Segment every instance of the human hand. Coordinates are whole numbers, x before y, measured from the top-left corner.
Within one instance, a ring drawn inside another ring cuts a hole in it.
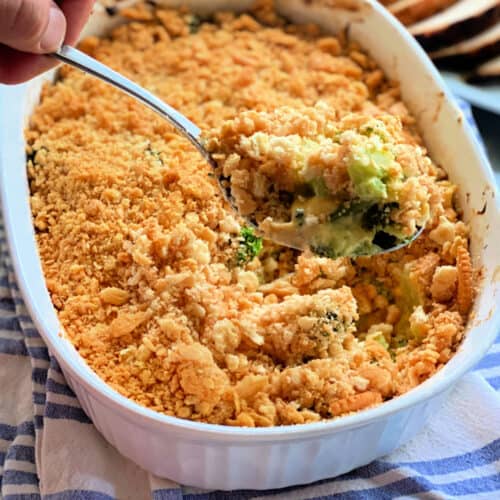
[[[60,0],[57,5],[53,0],[0,0],[0,83],[13,84],[28,80],[52,67],[58,63],[51,58],[43,55],[57,50],[63,43],[74,44],[90,13],[94,0]]]

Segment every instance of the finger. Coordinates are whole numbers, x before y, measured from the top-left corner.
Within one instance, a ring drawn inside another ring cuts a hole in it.
[[[64,0],[58,3],[66,18],[67,24],[65,43],[72,45],[77,41],[78,37],[90,14],[92,7],[96,0]]]
[[[0,0],[0,43],[20,51],[39,54],[53,51],[60,47],[64,39],[66,31],[66,20],[63,13],[55,3],[50,0]]]
[[[34,54],[21,52],[6,46],[0,45],[0,83],[9,84],[17,84],[28,80],[39,74],[44,72],[58,64],[54,59],[48,56]]]
[[[10,84],[16,84],[28,80],[41,73],[57,65],[58,62],[49,57],[35,54],[17,51],[0,43],[0,81],[1,83]],[[62,0],[60,7],[67,20],[67,28],[65,42],[69,44],[74,44],[79,36],[80,32],[88,18],[95,0]],[[0,42],[6,37],[3,26],[8,23],[7,16],[3,15],[3,3],[7,0],[0,0]],[[43,0],[35,0],[39,10],[36,14],[43,18],[44,14],[43,9],[47,7],[50,3]],[[19,12],[18,17],[27,15]]]

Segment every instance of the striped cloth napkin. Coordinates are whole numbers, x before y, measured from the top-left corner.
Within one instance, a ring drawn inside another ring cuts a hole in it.
[[[178,485],[170,481],[152,476],[122,456],[103,439],[82,410],[73,392],[68,386],[56,361],[49,353],[28,315],[18,290],[7,253],[3,228],[0,221],[0,499],[9,500],[147,500],[195,500],[276,498],[285,499],[390,499],[397,498],[442,499],[447,498],[500,499],[500,336],[488,355],[481,361],[474,371],[461,380],[444,406],[430,421],[423,431],[409,443],[395,452],[366,466],[339,477],[310,485],[271,491],[208,492]]]

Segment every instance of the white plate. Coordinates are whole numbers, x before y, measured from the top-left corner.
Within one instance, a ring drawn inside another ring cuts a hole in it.
[[[456,95],[466,100],[473,105],[500,115],[500,84],[476,85],[471,85],[464,80],[463,76],[458,73],[453,72],[443,71],[442,75],[450,90]]]

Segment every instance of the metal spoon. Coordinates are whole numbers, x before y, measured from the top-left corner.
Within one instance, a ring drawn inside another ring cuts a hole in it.
[[[132,81],[82,52],[68,45],[63,45],[59,50],[50,55],[60,61],[93,75],[114,86],[141,102],[167,120],[194,145],[210,165],[215,169],[217,164],[209,152],[205,149],[200,129],[186,117],[151,93]],[[282,231],[276,231],[271,234],[265,234],[266,237],[281,245],[301,250],[305,250],[310,248],[308,241],[302,238],[289,227]],[[397,250],[407,245],[416,239],[422,232],[424,228],[421,228],[410,238],[402,242],[398,242],[389,248],[382,248],[370,254],[385,253]],[[223,179],[217,176],[218,182],[224,196],[235,210],[235,204],[231,194],[230,183],[228,179]],[[249,224],[255,227],[255,222],[249,219]]]

